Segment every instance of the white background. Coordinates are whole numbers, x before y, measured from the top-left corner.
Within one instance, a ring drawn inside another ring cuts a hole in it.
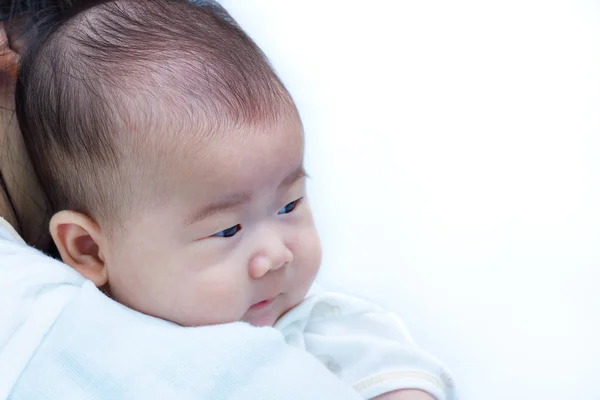
[[[402,316],[419,344],[432,352],[452,370],[464,400],[549,399],[600,399],[600,192],[600,2],[591,0],[353,1],[228,0],[223,3],[265,51],[298,103],[305,125],[312,200],[325,251],[321,281],[330,288],[347,291],[382,303]]]

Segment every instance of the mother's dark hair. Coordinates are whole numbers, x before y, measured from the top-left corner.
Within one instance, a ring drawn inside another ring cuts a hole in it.
[[[14,112],[14,86],[21,52],[25,44],[24,37],[30,27],[36,23],[38,17],[48,10],[66,10],[72,5],[72,0],[0,0],[0,188],[2,200],[0,214],[9,221],[28,243],[44,251],[48,251],[51,241],[48,229],[49,216],[46,198],[41,188],[26,151]]]
[[[79,0],[0,0],[0,20],[8,20],[18,15],[22,16],[26,14],[35,22],[42,12],[46,11],[51,8],[64,10],[68,9]]]
[[[54,13],[67,11],[77,4],[87,0],[0,0],[0,19],[4,24],[9,42],[9,46],[16,42],[37,23],[42,18],[50,12]]]

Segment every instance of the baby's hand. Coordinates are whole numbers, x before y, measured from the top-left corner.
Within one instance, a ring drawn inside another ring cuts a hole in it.
[[[427,393],[420,390],[410,389],[403,389],[383,394],[372,399],[373,400],[435,400],[432,396]]]

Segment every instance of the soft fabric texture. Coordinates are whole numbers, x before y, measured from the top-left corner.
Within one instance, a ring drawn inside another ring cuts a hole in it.
[[[439,362],[416,346],[396,316],[362,300],[313,288],[304,302],[283,316],[273,328],[256,328],[242,322],[194,328],[186,328],[136,312],[111,300],[74,270],[26,245],[6,222],[0,219],[0,319],[0,399],[108,399],[172,398],[181,399],[278,399],[295,400],[372,398],[382,393],[401,388],[417,388],[427,391],[440,400],[454,399],[453,383]]]
[[[351,386],[365,398],[369,399],[394,390],[406,388],[420,389],[429,393],[439,400],[451,400],[456,398],[454,384],[448,372],[439,361],[416,345],[400,320],[396,315],[366,301],[350,296],[338,293],[326,292],[316,284],[303,302],[282,317],[274,326],[284,334],[287,343],[304,349],[322,361],[332,373]]]
[[[185,328],[135,312],[111,300],[72,269],[23,244],[5,228],[0,227],[0,373],[0,399],[22,400],[72,399],[196,399],[268,400],[361,399],[360,395],[332,374],[314,357],[298,348],[287,345],[280,332],[272,328],[255,328],[243,323],[238,323],[196,328]]]

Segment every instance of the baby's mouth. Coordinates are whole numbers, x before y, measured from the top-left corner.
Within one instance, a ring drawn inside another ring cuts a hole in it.
[[[267,307],[273,303],[274,301],[279,295],[273,297],[271,297],[254,304],[250,307],[250,310],[259,310]]]

